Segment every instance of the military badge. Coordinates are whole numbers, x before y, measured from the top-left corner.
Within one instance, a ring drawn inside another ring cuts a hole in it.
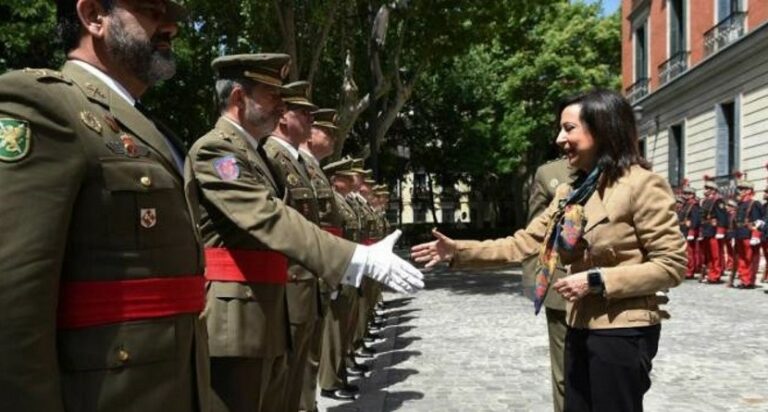
[[[103,128],[101,124],[93,113],[89,111],[80,111],[80,117],[81,121],[89,128],[96,132],[97,134],[101,134]]]
[[[6,118],[0,119],[0,161],[11,162],[20,160],[28,154],[31,144],[31,130],[27,122],[22,120]]]
[[[99,97],[103,99],[106,99],[106,95],[100,88],[96,86],[91,83],[85,83],[85,87],[89,93],[92,97]]]
[[[286,178],[287,183],[292,186],[295,186],[299,184],[299,179],[295,174],[291,173],[289,173]]]
[[[151,228],[155,226],[157,222],[157,214],[155,208],[141,208],[140,211],[140,224],[143,228],[147,228],[147,229]]]
[[[239,177],[240,170],[236,160],[233,155],[229,155],[216,159],[213,164],[214,169],[220,178],[225,181],[233,181]]]
[[[111,114],[107,114],[104,119],[104,120],[113,132],[119,132],[120,128],[118,124],[116,119]]]
[[[123,145],[124,153],[130,157],[138,157],[138,151],[136,143],[132,136],[128,135],[121,135],[120,139]]]
[[[549,184],[552,189],[556,189],[559,184],[559,183],[558,179],[553,178],[550,182]]]

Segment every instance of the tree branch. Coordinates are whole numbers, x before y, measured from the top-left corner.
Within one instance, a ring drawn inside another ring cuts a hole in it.
[[[319,66],[320,59],[330,36],[330,32],[335,22],[339,7],[339,0],[331,0],[331,4],[328,9],[326,17],[317,42],[314,46],[312,54],[312,58],[310,64],[306,79],[312,84]]]

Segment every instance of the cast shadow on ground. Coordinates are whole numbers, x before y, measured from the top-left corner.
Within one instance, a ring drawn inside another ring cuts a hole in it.
[[[464,295],[495,295],[500,294],[521,295],[522,291],[522,275],[505,270],[490,271],[486,270],[467,271],[463,270],[451,270],[447,268],[438,268],[427,273],[425,280],[425,290],[432,290],[446,289],[454,293]]]
[[[389,311],[408,305],[415,297],[399,297],[392,299],[387,299],[385,302],[385,309]]]
[[[411,308],[409,309],[401,309],[389,310],[385,313],[387,317],[397,317],[406,315],[415,312],[423,310],[419,308]]]

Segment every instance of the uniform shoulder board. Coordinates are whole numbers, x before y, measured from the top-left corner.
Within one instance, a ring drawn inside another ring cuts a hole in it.
[[[72,84],[71,80],[64,76],[64,74],[59,71],[48,69],[26,68],[22,70],[25,73],[33,76],[40,82],[62,82],[68,84]]]

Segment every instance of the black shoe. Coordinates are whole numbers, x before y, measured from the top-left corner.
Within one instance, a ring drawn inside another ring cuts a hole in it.
[[[321,389],[320,395],[324,397],[333,399],[342,400],[355,400],[355,393],[349,391],[344,388],[340,389]]]
[[[368,366],[360,364],[356,364],[352,366],[347,368],[347,371],[350,376],[361,376],[367,373],[371,370]]]
[[[376,340],[378,340],[382,339],[380,335],[373,333],[369,332],[364,335],[363,340],[368,343],[373,342]]]
[[[359,388],[357,385],[349,384],[347,383],[342,389],[347,391],[351,393],[358,394],[359,392]]]
[[[357,356],[363,358],[373,358],[376,352],[371,348],[365,347],[360,348],[355,354]]]

